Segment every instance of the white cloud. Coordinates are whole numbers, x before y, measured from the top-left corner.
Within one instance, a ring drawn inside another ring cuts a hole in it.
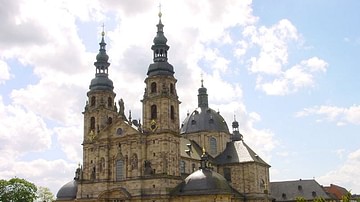
[[[296,113],[296,117],[313,116],[318,116],[320,121],[326,121],[338,123],[336,124],[340,126],[347,124],[351,124],[360,125],[360,106],[358,105],[354,105],[347,108],[340,107],[334,106],[323,105],[321,106],[317,106],[306,108],[303,109],[303,110]]]
[[[82,117],[80,113],[82,109],[81,105],[85,105],[84,99],[85,95],[81,98],[77,96],[85,90],[75,85],[63,83],[56,83],[61,80],[58,76],[58,79],[50,80],[46,79],[42,79],[38,84],[34,85],[29,85],[25,88],[17,90],[13,90],[11,94],[12,99],[15,104],[20,105],[24,107],[28,110],[36,113],[48,119],[50,119],[62,124],[71,125],[78,122]],[[69,82],[66,79],[65,82]],[[53,92],[55,93],[48,93]]]
[[[348,155],[346,160],[345,163],[338,168],[335,169],[316,179],[322,184],[336,184],[347,188],[347,190],[360,190],[360,182],[356,179],[360,179],[359,166],[360,168],[360,149],[358,149]]]
[[[75,126],[71,127],[58,127],[54,129],[54,130],[57,135],[57,139],[63,152],[65,153],[67,157],[70,162],[82,162],[82,150],[81,146],[83,135],[83,130],[82,132],[83,127]]]
[[[244,36],[249,38],[251,43],[259,46],[260,50],[259,57],[252,57],[250,61],[251,65],[249,70],[253,73],[262,73],[266,74],[275,75],[281,74],[282,65],[286,64],[288,61],[288,42],[295,41],[299,39],[300,37],[294,25],[287,19],[283,19],[276,24],[269,28],[263,26],[259,28],[252,26],[245,28],[243,34]]]
[[[12,76],[10,72],[10,68],[9,67],[5,61],[0,60],[0,84],[1,84],[5,83],[5,81],[10,79]]]
[[[2,97],[0,97],[0,117],[4,117],[0,123],[0,129],[1,133],[0,138],[1,142],[0,151],[5,154],[9,157],[14,158],[18,157],[28,152],[32,152],[43,151],[51,147],[51,138],[52,132],[47,126],[42,118],[31,111],[27,111],[18,105],[4,105],[2,101]]]
[[[300,63],[290,68],[285,70],[281,70],[280,74],[271,81],[272,77],[265,77],[260,75],[257,77],[256,88],[263,90],[266,93],[270,95],[285,95],[290,93],[294,93],[303,88],[309,87],[313,87],[315,84],[315,77],[318,72],[325,72],[328,65],[325,61],[320,59],[316,57],[313,57],[306,60],[301,61]]]
[[[65,161],[60,159],[51,161],[42,159],[38,159],[31,161],[15,161],[12,159],[4,159],[0,157],[0,179],[10,179],[16,177],[23,178],[33,183],[38,186],[42,186],[50,188],[55,195],[60,188],[60,187],[72,179],[68,176],[75,176],[75,170],[77,167],[76,163],[69,163]]]
[[[328,65],[325,61],[317,57],[312,57],[297,64],[289,67],[288,61],[289,53],[288,49],[295,43],[302,44],[302,37],[293,24],[288,19],[283,19],[274,25],[269,27],[262,26],[258,28],[254,25],[250,25],[245,27],[242,34],[249,41],[247,42],[240,41],[237,48],[235,50],[235,56],[240,57],[245,55],[250,49],[259,48],[259,55],[250,57],[248,71],[257,75],[256,89],[262,90],[269,95],[284,95],[296,92],[302,88],[313,87],[315,83],[315,75],[319,72],[325,72]]]
[[[310,72],[317,72],[321,71],[322,72],[326,72],[328,65],[325,61],[317,57],[313,57],[307,60],[302,61],[301,64],[309,69]]]

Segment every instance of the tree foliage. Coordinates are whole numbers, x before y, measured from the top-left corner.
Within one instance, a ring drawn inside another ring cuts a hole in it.
[[[8,180],[0,180],[0,201],[7,202],[21,202],[26,201],[30,202],[34,201],[37,197],[36,192],[37,194],[37,188],[33,183],[29,182],[24,179],[16,178],[16,177],[6,181]]]
[[[50,202],[54,201],[54,196],[52,192],[51,192],[49,188],[45,187],[40,187],[42,186],[38,187],[37,195],[38,199],[38,201],[43,202]]]
[[[305,198],[303,197],[296,197],[295,201],[296,199],[296,202],[306,202]]]
[[[316,202],[325,202],[325,199],[321,197],[316,197],[316,199],[315,197],[313,201]]]
[[[349,192],[348,192],[344,195],[342,197],[342,201],[345,202],[350,202],[351,201],[351,197],[352,195],[350,190]]]

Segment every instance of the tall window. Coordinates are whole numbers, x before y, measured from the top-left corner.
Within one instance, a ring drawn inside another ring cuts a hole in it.
[[[92,96],[90,101],[90,105],[93,106],[95,106],[96,99],[95,96]]]
[[[174,94],[174,86],[171,82],[170,87],[170,94]]]
[[[90,120],[90,130],[95,130],[95,117],[91,117]]]
[[[112,98],[110,97],[108,97],[108,106],[109,108],[112,107]]]
[[[156,105],[152,105],[151,108],[151,119],[156,119],[157,117],[157,106]]]
[[[156,82],[152,82],[151,85],[151,91],[149,92],[153,93],[156,93],[157,91],[157,86]]]
[[[180,173],[185,173],[185,161],[180,161]]]
[[[216,155],[217,151],[217,142],[216,138],[212,137],[211,136],[209,141],[210,147],[210,154],[215,155]]]
[[[124,161],[122,160],[117,160],[116,163],[116,180],[119,181],[124,179]]]
[[[174,112],[175,114],[174,110],[174,106],[171,106],[170,111],[170,116],[171,120],[174,120],[175,117]]]

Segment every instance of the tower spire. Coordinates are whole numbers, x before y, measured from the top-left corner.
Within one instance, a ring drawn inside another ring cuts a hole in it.
[[[110,65],[109,61],[108,63],[109,57],[106,52],[105,33],[104,28],[104,24],[102,25],[101,40],[99,44],[100,48],[99,47],[99,52],[96,57],[96,62],[95,60],[94,65],[96,68],[95,77],[91,82],[90,86],[90,90],[100,89],[103,90],[113,90],[113,83],[108,77],[108,68]]]
[[[239,141],[243,139],[243,138],[239,131],[239,124],[236,120],[236,115],[234,115],[234,121],[232,123],[233,132],[232,141]]]
[[[201,86],[198,90],[198,107],[203,108],[208,108],[208,98],[207,89],[204,87],[203,82],[203,77],[201,73]]]
[[[162,18],[161,5],[159,5],[159,11],[158,15],[159,19],[159,23],[155,26],[157,26],[157,33],[155,37],[154,38],[153,43],[154,43],[151,48],[153,51],[153,61],[154,63],[150,65],[148,71],[147,75],[151,76],[152,75],[168,75],[173,76],[174,72],[173,67],[172,65],[168,63],[168,59],[167,55],[169,48],[169,46],[165,43],[167,43],[167,39],[164,34],[163,28],[164,26],[161,19]]]

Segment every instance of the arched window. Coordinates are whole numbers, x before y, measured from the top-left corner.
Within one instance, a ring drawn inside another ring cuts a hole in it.
[[[119,181],[124,179],[124,161],[122,160],[117,160],[116,163],[116,181]]]
[[[175,118],[174,112],[175,114],[174,110],[174,106],[171,106],[170,111],[170,116],[171,120],[174,120]]]
[[[108,117],[108,123],[109,125],[112,124],[112,117]]]
[[[110,97],[108,97],[108,106],[109,108],[112,107],[112,98]]]
[[[212,155],[216,155],[217,151],[217,142],[216,138],[212,137],[211,136],[209,140],[210,148],[210,154]]]
[[[91,117],[90,120],[90,130],[95,130],[95,117]]]
[[[92,96],[90,101],[90,105],[93,106],[95,106],[96,102],[96,100],[95,96]]]
[[[170,94],[174,94],[174,84],[171,83],[170,86]]]
[[[180,173],[185,173],[185,161],[180,161]]]
[[[156,93],[157,91],[157,86],[156,82],[152,82],[151,85],[151,93]]]
[[[157,117],[157,106],[156,105],[152,105],[151,108],[151,119],[156,119]]]

